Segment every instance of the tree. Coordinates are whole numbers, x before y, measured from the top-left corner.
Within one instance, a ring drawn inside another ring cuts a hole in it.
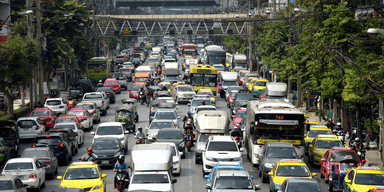
[[[36,48],[38,44],[34,39],[29,38],[25,38],[19,35],[11,35],[5,43],[0,44],[0,77],[2,77],[0,85],[0,91],[4,93],[7,100],[8,114],[13,115],[14,113],[13,106],[13,102],[15,98],[10,95],[9,89],[11,89],[23,85],[23,83],[32,78],[32,65],[35,61],[39,52]],[[13,29],[11,26],[11,32]]]

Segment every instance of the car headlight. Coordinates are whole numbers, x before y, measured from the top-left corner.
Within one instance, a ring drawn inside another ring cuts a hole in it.
[[[185,143],[183,142],[182,142],[177,146],[181,147],[185,147]]]
[[[209,161],[213,161],[213,157],[207,157],[205,158]]]
[[[314,156],[321,158],[321,155],[318,153],[314,153]]]
[[[122,153],[118,152],[112,157],[116,158],[114,157],[119,157],[121,154]]]
[[[94,190],[101,189],[102,188],[102,184],[96,186],[92,189]]]
[[[264,163],[264,167],[269,168],[273,168],[273,164],[271,163]]]
[[[279,187],[283,184],[281,183],[279,183],[273,182],[276,187],[281,188]]]

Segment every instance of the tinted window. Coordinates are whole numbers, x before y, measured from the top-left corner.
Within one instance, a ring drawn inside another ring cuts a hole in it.
[[[236,117],[238,118],[242,118],[246,116],[246,111],[241,111],[239,112],[238,112]]]
[[[157,138],[160,139],[180,139],[184,137],[181,131],[159,131]]]
[[[308,137],[316,137],[321,134],[322,135],[331,135],[331,132],[330,131],[318,130],[311,130],[308,135]]]
[[[93,149],[96,150],[102,150],[117,149],[119,148],[119,144],[118,140],[95,140],[94,144],[92,146]]]
[[[168,175],[166,174],[136,174],[132,179],[132,183],[135,184],[140,184],[157,183],[169,183]]]
[[[198,108],[196,112],[197,113],[201,111],[213,111],[217,109],[214,108]]]
[[[74,124],[57,124],[53,127],[56,129],[65,128],[72,128],[70,129],[74,130],[76,129],[76,125]]]
[[[99,88],[98,87],[97,92],[113,92],[112,88],[106,87],[102,87],[104,88]]]
[[[256,82],[256,86],[266,86],[266,83],[268,82],[264,82],[258,81]]]
[[[211,135],[200,135],[198,142],[206,142]]]
[[[253,187],[251,183],[248,179],[247,177],[232,177],[234,176],[229,177],[225,176],[220,176],[222,177],[217,178],[215,182],[215,187],[213,188],[220,189],[253,189]]]
[[[38,124],[33,120],[21,120],[23,121],[18,121],[18,124],[20,128],[30,128]]]
[[[221,85],[224,86],[236,86],[237,85],[237,81],[223,81]]]
[[[170,128],[175,128],[174,124],[172,123],[174,122],[152,122],[150,126],[150,129],[155,129]]]
[[[176,114],[173,112],[157,112],[155,116],[155,119],[177,119]]]
[[[235,142],[210,142],[208,147],[208,151],[238,151],[237,147]]]
[[[237,94],[236,96],[236,100],[253,100],[254,98],[252,94]]]
[[[32,112],[31,117],[46,116],[50,116],[49,111],[34,111],[36,112]]]
[[[46,145],[54,144],[58,144],[62,142],[63,141],[59,138],[55,137],[53,138],[38,138],[36,141],[37,144],[48,144]]]
[[[12,181],[0,181],[0,191],[3,190],[12,190],[14,189],[14,185],[13,185]]]
[[[22,155],[20,156],[23,157],[35,157],[33,156],[40,157],[48,157],[49,155],[47,151],[45,150],[32,150],[28,151],[24,151]]]
[[[87,110],[90,109],[94,109],[94,106],[92,105],[77,105],[76,108],[82,108]]]
[[[122,129],[120,126],[102,126],[97,129],[97,133],[95,134],[100,135],[118,135],[123,134]]]
[[[138,91],[143,87],[141,86],[133,86],[131,90],[134,91]]]
[[[49,100],[51,101],[46,101],[46,105],[54,105],[52,106],[57,105],[61,105],[61,101],[59,100]]]
[[[316,148],[331,149],[331,148],[336,147],[343,147],[340,141],[330,141],[322,140],[318,140],[316,143],[315,149]]]
[[[88,94],[83,98],[86,99],[96,99],[103,98],[101,94],[97,94],[91,95],[93,94]]]
[[[267,158],[296,158],[297,156],[296,152],[294,148],[280,147],[269,147],[267,152],[266,155]]]
[[[367,174],[357,173],[355,179],[355,184],[370,185],[383,185],[384,183],[384,175],[382,174]]]
[[[96,168],[71,168],[73,169],[68,169],[64,177],[65,180],[71,180],[86,179],[90,179],[99,178],[99,176],[98,172]]]
[[[278,176],[287,177],[308,177],[310,176],[309,171],[306,166],[299,166],[287,165],[285,166],[279,166],[276,172],[277,177]]]
[[[58,118],[56,122],[57,123],[76,123],[76,119],[74,118]]]
[[[192,92],[193,90],[193,88],[191,87],[178,87],[178,91],[188,91]]]
[[[206,106],[207,105],[211,105],[210,99],[203,99],[203,100],[199,99],[197,100],[193,100],[191,105],[192,107],[196,107],[202,105],[202,101],[205,101]]]
[[[68,115],[81,116],[85,116],[85,113],[82,111],[71,111],[66,114]]]
[[[5,170],[10,170],[25,169],[33,169],[33,164],[30,162],[21,162],[19,163],[8,163],[4,169]]]
[[[321,190],[318,184],[316,183],[300,183],[296,183],[290,182],[288,185],[286,192],[294,192],[303,191],[308,192],[306,191],[315,192],[321,192]]]
[[[113,80],[114,81],[111,80],[109,81],[105,81],[105,84],[111,85],[114,84],[118,84],[118,82]]]

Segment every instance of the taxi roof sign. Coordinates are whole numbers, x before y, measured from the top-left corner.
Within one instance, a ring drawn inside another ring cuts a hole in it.
[[[330,135],[320,134],[316,137],[319,138],[336,138],[336,136],[334,135]]]
[[[280,162],[302,162],[302,160],[300,159],[284,159],[280,160]]]
[[[365,170],[380,170],[380,168],[376,167],[361,166],[360,166],[359,165],[358,169]]]
[[[74,162],[70,165],[91,165],[95,163],[92,162]]]

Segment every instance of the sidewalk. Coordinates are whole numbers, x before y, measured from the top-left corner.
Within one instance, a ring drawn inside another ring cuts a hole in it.
[[[381,168],[383,171],[384,169],[384,168],[382,160],[380,158],[380,151],[377,149],[369,149],[371,150],[366,150],[366,161],[365,165],[368,166],[373,166]],[[308,112],[307,115],[311,118],[309,119],[316,120],[320,125],[324,125],[325,126],[327,122],[323,120],[321,121],[318,120],[320,119],[316,116],[315,112]],[[306,113],[306,109],[304,108],[300,108],[298,109]],[[346,145],[349,143],[349,139],[346,139],[345,143]]]

